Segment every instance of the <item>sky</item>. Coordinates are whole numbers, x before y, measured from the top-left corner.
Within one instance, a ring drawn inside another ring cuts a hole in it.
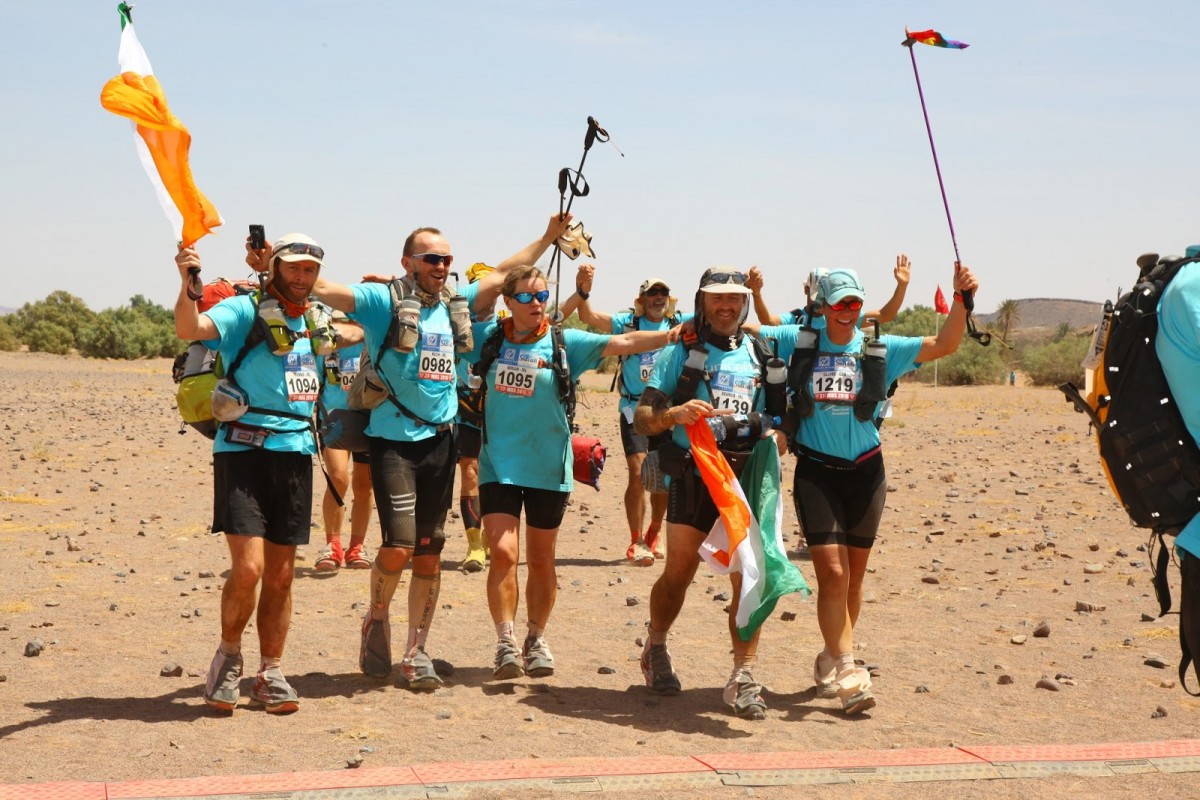
[[[191,166],[196,181],[226,222],[198,244],[206,277],[246,278],[242,247],[248,223],[265,224],[268,238],[302,230],[326,247],[325,277],[352,283],[368,272],[396,272],[404,237],[416,226],[439,226],[450,241],[460,274],[475,260],[495,264],[537,237],[559,205],[557,170],[578,165],[589,114],[609,130],[612,145],[594,145],[583,170],[592,190],[572,207],[595,240],[594,308],[612,311],[629,306],[643,278],[663,277],[690,310],[699,276],[708,265],[761,266],[770,307],[780,311],[800,305],[803,277],[814,267],[858,269],[871,304],[890,296],[896,254],[907,253],[914,271],[906,304],[931,304],[937,284],[949,289],[954,254],[903,31],[934,28],[971,46],[962,52],[918,45],[915,53],[962,259],[979,276],[978,309],[990,312],[1004,299],[1040,297],[1101,301],[1132,285],[1140,252],[1180,253],[1200,237],[1195,191],[1200,54],[1187,38],[1200,24],[1200,3],[1014,0],[1003,3],[869,1],[849,3],[500,0],[435,3],[291,0],[143,0],[132,13],[136,29],[174,112],[192,132]],[[137,293],[170,308],[178,293],[174,238],[137,158],[129,123],[99,107],[99,90],[116,73],[119,24],[115,0],[0,0],[10,34],[0,56],[8,77],[0,87],[0,218],[5,246],[0,268],[0,306],[13,308],[65,289],[96,310],[124,305]],[[579,263],[563,259],[564,300]]]

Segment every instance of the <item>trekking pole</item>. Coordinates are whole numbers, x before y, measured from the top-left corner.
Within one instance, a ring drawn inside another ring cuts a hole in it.
[[[905,31],[906,37],[901,44],[909,50],[918,93],[939,187],[954,251],[956,269],[962,265],[946,192],[919,75],[913,44],[920,42],[928,45],[952,49],[965,49],[968,45],[961,42],[946,40],[939,32],[932,30],[911,33],[906,27]],[[974,304],[973,291],[963,291],[961,294],[964,308],[967,314],[967,326],[969,336],[983,346],[989,345],[992,337],[990,333],[977,331],[973,317]]]
[[[575,198],[587,196],[590,192],[590,188],[582,172],[590,149],[596,141],[603,143],[609,142],[610,137],[607,131],[601,127],[594,117],[589,116],[587,120],[588,128],[585,135],[583,152],[578,167],[574,170],[564,166],[558,173],[558,188],[560,195],[560,211],[559,218],[563,219],[570,211]],[[555,282],[555,314],[559,315],[560,300],[559,289],[561,282],[561,266],[562,248],[555,246],[547,272],[553,274]]]

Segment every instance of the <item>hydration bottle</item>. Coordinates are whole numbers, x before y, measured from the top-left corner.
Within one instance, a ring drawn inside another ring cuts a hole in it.
[[[707,422],[718,444],[727,440],[740,439],[759,439],[780,424],[780,417],[756,412],[752,412],[748,414],[732,415],[715,415],[707,418]]]
[[[859,388],[854,406],[855,417],[861,421],[869,421],[874,419],[877,403],[887,400],[886,362],[887,346],[880,338],[878,320],[872,320],[874,324],[874,336],[864,342],[863,355],[861,367],[862,373],[862,382]]]
[[[783,360],[776,356],[766,361],[766,380],[765,401],[766,413],[775,416],[781,416],[786,412],[787,366]]]
[[[451,325],[453,333],[456,352],[461,353],[473,351],[473,339],[469,309],[467,298],[461,295],[454,295],[449,302],[449,312]]]
[[[408,296],[401,302],[396,315],[398,330],[397,343],[395,349],[404,353],[410,352],[417,346],[419,339],[419,327],[421,303],[415,296]]]

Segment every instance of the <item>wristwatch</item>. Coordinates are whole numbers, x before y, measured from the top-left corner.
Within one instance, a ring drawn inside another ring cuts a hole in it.
[[[580,287],[576,286],[576,294],[583,300],[588,300],[590,296],[590,292],[586,291]]]

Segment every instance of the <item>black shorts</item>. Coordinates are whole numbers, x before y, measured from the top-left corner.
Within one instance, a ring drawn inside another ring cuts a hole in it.
[[[351,462],[357,464],[370,464],[370,458],[369,453],[355,451],[351,451]]]
[[[707,533],[719,517],[719,513],[705,484],[688,457],[686,471],[683,477],[670,479],[666,516],[667,521],[674,524],[686,525]],[[750,454],[744,453],[736,457],[727,456],[736,476],[739,475]]]
[[[500,513],[519,518],[524,505],[526,525],[543,529],[556,529],[561,525],[570,493],[562,491],[539,489],[492,482],[483,484],[479,487],[481,513],[485,516],[491,513]]]
[[[415,555],[439,555],[444,547],[444,523],[451,504],[456,463],[453,431],[447,430],[417,442],[401,442],[369,436],[372,483],[382,534],[382,546],[413,549]]]
[[[482,438],[482,431],[478,428],[461,423],[456,426],[456,446],[458,459],[478,459],[481,450]]]
[[[625,414],[621,413],[619,417],[620,435],[625,456],[629,457],[638,454],[645,454],[670,437],[670,429],[651,437],[636,433],[631,423],[626,420]]]
[[[793,484],[794,501],[806,542],[809,546],[834,544],[869,549],[873,546],[882,515],[886,496],[886,478],[881,449],[856,462],[847,462],[840,459],[823,459],[818,455],[800,454],[797,459]]]
[[[214,492],[213,532],[260,537],[275,544],[287,546],[306,545],[309,541],[312,506],[312,457],[304,454],[256,449],[245,451],[216,453],[213,458]]]

